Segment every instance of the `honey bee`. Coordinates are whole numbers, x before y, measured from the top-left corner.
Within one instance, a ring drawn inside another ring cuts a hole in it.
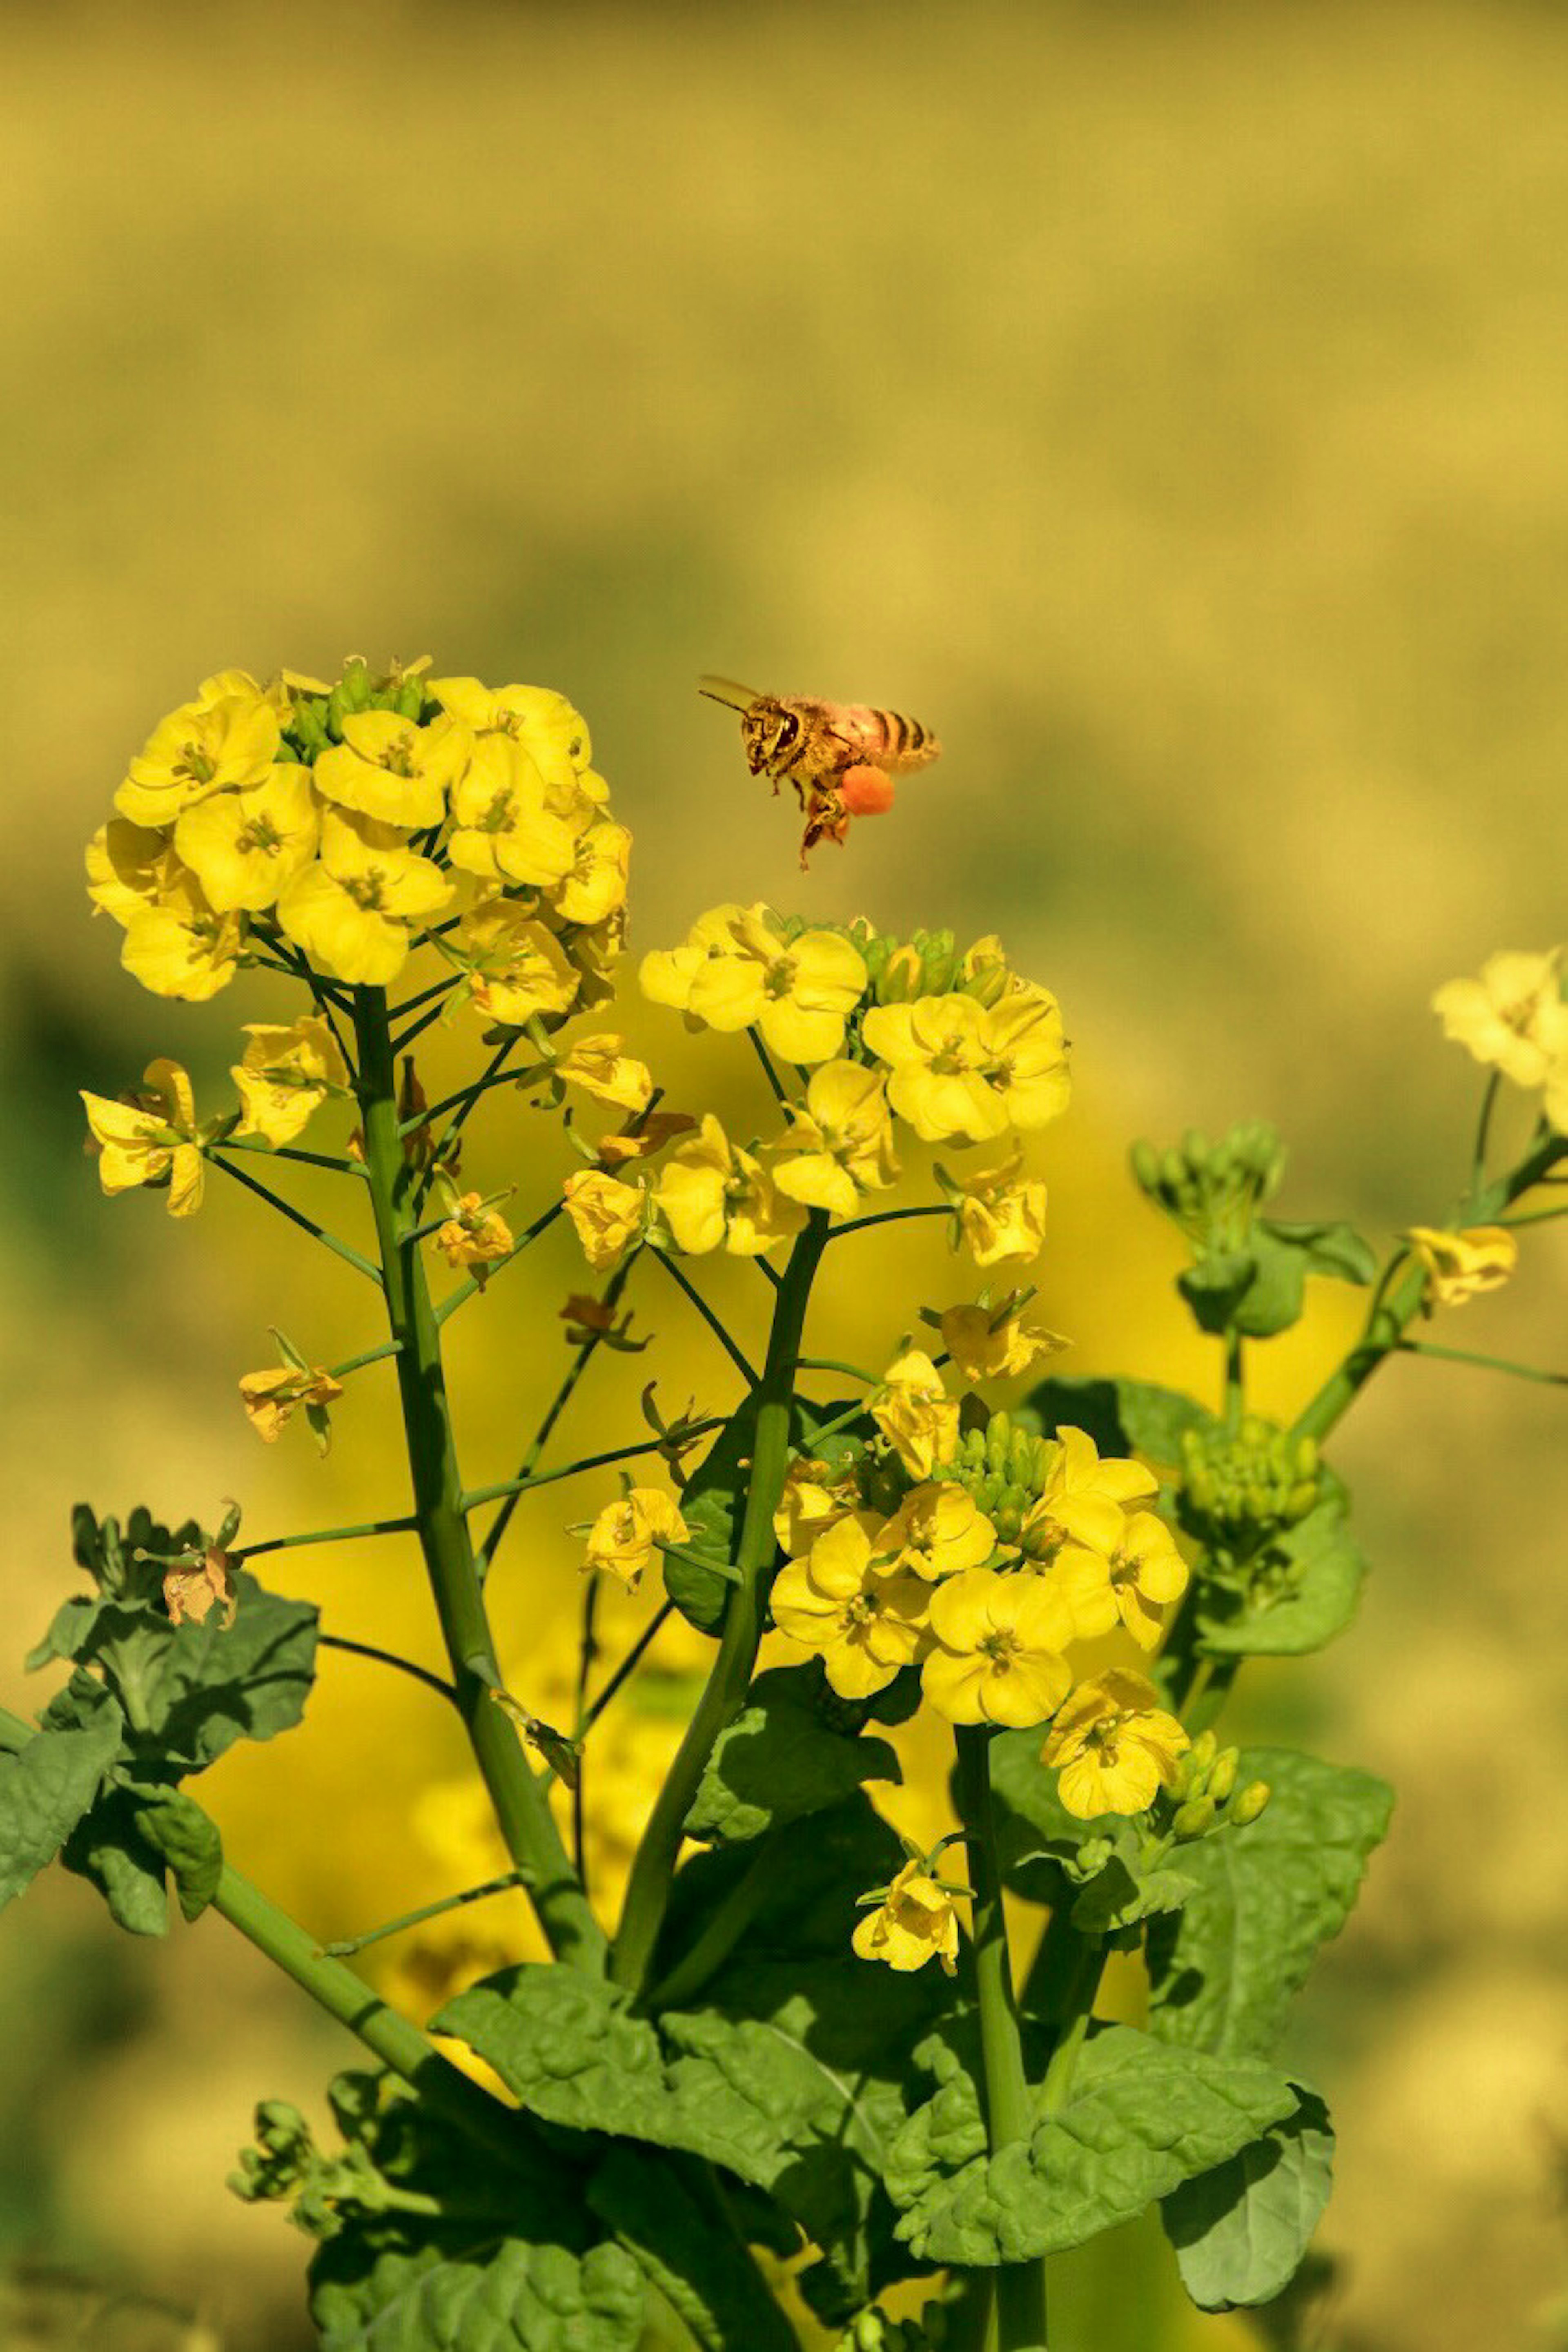
[[[806,820],[802,847],[802,866],[817,840],[844,840],[851,816],[883,813],[893,803],[895,777],[925,767],[940,754],[941,743],[921,722],[889,709],[805,698],[763,696],[731,681],[707,675],[698,681],[700,693],[740,712],[742,746],[752,774],[768,774],[775,792],[786,777],[794,786]]]

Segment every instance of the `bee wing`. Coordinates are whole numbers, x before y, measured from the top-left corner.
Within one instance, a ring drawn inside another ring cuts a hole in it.
[[[710,675],[703,675],[698,681],[700,694],[742,712],[764,698],[756,692],[734,681]]]

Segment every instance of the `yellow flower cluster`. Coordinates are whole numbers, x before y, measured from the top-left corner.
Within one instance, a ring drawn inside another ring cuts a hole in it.
[[[288,672],[264,688],[245,671],[220,672],[156,726],[115,795],[116,815],[95,835],[87,854],[89,896],[124,928],[123,965],[155,993],[199,1001],[227,984],[240,962],[268,950],[343,982],[386,987],[437,919],[450,917],[448,953],[466,971],[475,1004],[508,1025],[601,1001],[621,942],[629,837],[606,814],[607,786],[593,771],[587,726],[563,696],[534,687],[489,688],[468,677],[420,680],[416,665],[374,687],[361,664],[337,688]]]
[[[1453,980],[1438,989],[1431,1001],[1447,1037],[1463,1045],[1479,1064],[1491,1067],[1524,1089],[1542,1089],[1542,1111],[1551,1128],[1568,1133],[1568,1005],[1563,994],[1563,950],[1542,952],[1502,950],[1487,960],[1479,977]]]
[[[1153,1475],[1131,1460],[1101,1457],[1088,1433],[1069,1427],[1037,1448],[1037,1491],[1006,1532],[975,1497],[987,1487],[960,1450],[958,1409],[929,1359],[910,1351],[892,1365],[871,1411],[881,1442],[835,1465],[804,1458],[793,1464],[773,1526],[787,1559],[772,1590],[773,1622],[792,1641],[820,1656],[829,1685],[844,1698],[866,1698],[885,1688],[905,1666],[920,1664],[922,1696],[950,1723],[1026,1727],[1055,1722],[1044,1760],[1063,1766],[1062,1802],[1079,1815],[1142,1811],[1171,1780],[1186,1738],[1143,1677],[1116,1672],[1075,1685],[1069,1651],[1121,1625],[1145,1651],[1157,1643],[1165,1610],[1184,1591],[1188,1570],[1163,1520],[1138,1505],[1155,1491]],[[889,1511],[889,1478],[900,1492]]]

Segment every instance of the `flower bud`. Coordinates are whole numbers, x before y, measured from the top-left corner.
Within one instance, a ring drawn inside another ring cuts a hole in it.
[[[1258,1820],[1268,1805],[1271,1792],[1268,1782],[1258,1780],[1248,1784],[1235,1798],[1229,1808],[1228,1818],[1234,1826],[1244,1827]]]
[[[1206,1770],[1215,1758],[1217,1748],[1216,1737],[1212,1729],[1205,1729],[1193,1742],[1188,1753],[1188,1763],[1194,1773]]]
[[[1207,1792],[1216,1804],[1223,1804],[1235,1788],[1238,1761],[1238,1750],[1233,1747],[1222,1751],[1216,1759],[1208,1777]]]
[[[1178,1841],[1188,1841],[1203,1836],[1213,1825],[1217,1812],[1213,1798],[1205,1795],[1187,1801],[1176,1811],[1172,1824],[1173,1833]]]

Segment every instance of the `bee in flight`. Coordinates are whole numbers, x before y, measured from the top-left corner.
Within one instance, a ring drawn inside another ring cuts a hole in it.
[[[843,842],[851,816],[883,813],[893,804],[895,777],[928,765],[941,753],[938,739],[920,722],[889,709],[805,698],[764,696],[729,680],[706,675],[699,680],[700,692],[740,712],[742,744],[752,772],[771,777],[775,793],[785,777],[793,783],[806,821],[802,847],[803,867],[813,846],[823,838]]]

